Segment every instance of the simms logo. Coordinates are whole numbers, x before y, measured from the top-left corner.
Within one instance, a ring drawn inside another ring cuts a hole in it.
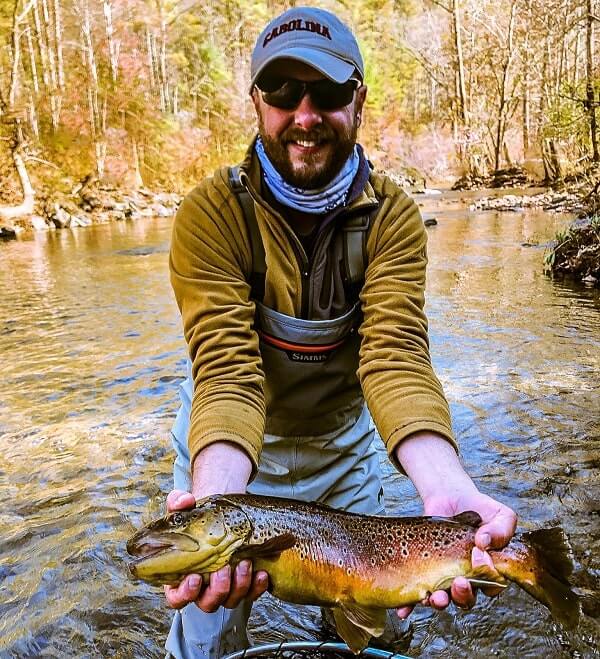
[[[311,21],[299,19],[295,19],[285,23],[284,23],[274,28],[265,38],[263,44],[263,49],[271,40],[288,32],[299,31],[307,31],[316,33],[325,38],[332,40],[332,38],[328,27],[319,23]]]
[[[332,351],[325,353],[303,353],[291,351],[286,351],[289,359],[296,362],[307,362],[318,363],[327,361]]]

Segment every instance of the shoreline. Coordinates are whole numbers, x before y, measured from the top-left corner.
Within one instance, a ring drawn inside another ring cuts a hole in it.
[[[37,233],[69,228],[84,227],[112,222],[130,220],[136,221],[144,218],[173,216],[183,199],[183,195],[167,192],[156,192],[143,188],[127,191],[111,186],[98,184],[92,185],[85,184],[69,193],[41,194],[35,200],[35,213],[11,219],[0,219],[0,239],[15,239]]]
[[[173,192],[154,191],[143,188],[135,190],[126,190],[109,185],[83,182],[69,193],[42,193],[36,197],[34,214],[8,219],[0,219],[0,239],[6,240],[30,237],[32,234],[60,229],[82,227],[128,220],[136,221],[147,217],[173,217],[185,195]],[[573,183],[564,185],[563,189],[538,188],[531,183],[527,187],[519,188],[516,195],[513,188],[496,188],[491,196],[489,187],[480,190],[486,195],[479,198],[461,200],[469,211],[487,211],[518,212],[528,208],[535,208],[549,212],[574,213],[581,217],[586,215],[589,205],[586,195],[587,191],[581,184]],[[442,198],[447,194],[452,197],[461,193],[477,194],[478,188],[463,190],[433,189],[409,187],[412,182],[393,172],[386,172],[418,202],[420,195],[434,193]],[[530,189],[534,194],[527,194]]]

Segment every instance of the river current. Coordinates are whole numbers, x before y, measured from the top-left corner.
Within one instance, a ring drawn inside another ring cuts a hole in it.
[[[0,350],[2,369],[0,387],[0,657],[161,657],[171,614],[159,589],[128,579],[125,542],[135,529],[160,513],[170,485],[171,455],[169,431],[177,409],[177,385],[184,373],[185,351],[179,317],[169,284],[167,262],[171,221],[156,219],[39,234],[29,240],[0,243]],[[428,310],[433,361],[452,407],[454,426],[465,464],[482,490],[518,510],[522,530],[559,524],[569,533],[576,557],[575,582],[589,602],[580,629],[568,633],[554,623],[545,609],[513,585],[494,601],[481,597],[473,611],[416,609],[401,649],[412,657],[600,657],[599,593],[600,573],[600,291],[548,278],[542,271],[543,248],[568,218],[537,212],[467,212],[459,203],[432,196],[418,199],[437,217],[439,225],[429,228]],[[250,625],[257,642],[324,638],[316,608],[280,606],[267,596],[256,605]],[[420,505],[411,485],[390,467],[382,450],[388,513],[419,514]]]

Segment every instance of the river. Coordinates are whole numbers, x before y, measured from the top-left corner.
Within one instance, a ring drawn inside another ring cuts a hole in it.
[[[135,529],[159,513],[170,484],[171,460],[169,430],[177,408],[177,386],[184,369],[185,352],[178,314],[168,281],[167,266],[170,220],[159,219],[37,234],[29,240],[0,243],[0,353],[3,361],[0,388],[0,657],[161,657],[170,617],[160,590],[129,580],[125,564],[125,542]],[[560,523],[570,536],[576,554],[576,584],[597,599],[600,589],[600,291],[551,280],[541,272],[544,246],[568,219],[539,212],[503,213],[467,213],[459,203],[428,196],[418,199],[439,221],[429,229],[428,309],[433,360],[452,407],[454,426],[466,465],[481,489],[518,510],[522,530]],[[598,657],[600,640],[599,608],[591,605],[578,630],[566,633],[553,623],[546,610],[513,585],[496,600],[481,597],[474,611],[417,609],[401,649],[412,657]],[[314,608],[280,610],[267,596],[256,605],[250,625],[258,641],[323,638]],[[382,451],[388,511],[402,514],[419,512],[419,502],[410,484],[390,468]]]

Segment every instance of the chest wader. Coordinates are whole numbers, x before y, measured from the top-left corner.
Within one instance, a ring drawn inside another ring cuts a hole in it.
[[[266,270],[264,247],[256,219],[253,199],[241,182],[238,167],[230,169],[230,185],[242,208],[250,236],[253,268],[249,283],[256,307],[255,328],[258,334],[265,378],[266,428],[258,472],[248,489],[252,493],[323,502],[333,507],[359,513],[380,514],[383,510],[379,457],[372,443],[374,433],[356,374],[360,341],[358,329],[362,317],[358,295],[364,280],[367,232],[374,209],[350,217],[334,231],[332,239],[338,241],[336,248],[341,254],[342,276],[349,310],[335,319],[311,320],[287,316],[263,304]],[[182,659],[202,657],[216,659],[248,645],[246,626],[252,605],[245,601],[233,610],[221,608],[215,613],[206,614],[192,604],[176,612],[166,646],[172,656]],[[191,482],[187,438],[193,387],[189,363],[188,379],[180,387],[182,403],[173,430],[173,442],[177,455],[174,466],[175,488],[190,490]],[[311,431],[310,410],[319,410],[319,427],[326,430],[315,436]]]

